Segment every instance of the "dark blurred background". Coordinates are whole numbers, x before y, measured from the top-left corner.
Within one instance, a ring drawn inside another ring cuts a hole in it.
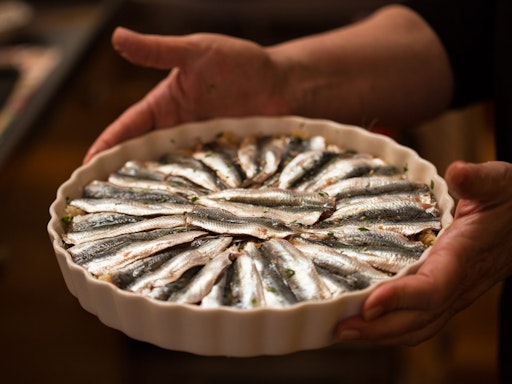
[[[29,383],[36,382],[113,383],[165,382],[182,383],[395,383],[496,383],[496,309],[499,287],[487,293],[467,310],[455,317],[439,335],[420,346],[408,348],[386,348],[367,345],[341,345],[319,351],[302,352],[286,356],[243,359],[203,357],[165,350],[128,338],[120,332],[106,327],[93,315],[87,313],[65,287],[46,230],[48,210],[58,188],[80,164],[87,149],[97,135],[129,105],[138,100],[167,73],[161,71],[136,67],[117,56],[109,42],[114,26],[123,25],[146,33],[183,34],[198,32],[217,32],[250,39],[266,45],[340,26],[357,20],[390,1],[378,0],[162,0],[46,1],[26,1],[25,20],[8,31],[2,13],[9,1],[0,1],[0,213],[2,220],[0,235],[0,380],[4,383]],[[442,175],[448,163],[459,158],[471,161],[485,161],[493,158],[491,106],[478,103],[463,110],[451,112],[406,132],[398,133],[390,127],[375,127],[412,147],[435,164]]]

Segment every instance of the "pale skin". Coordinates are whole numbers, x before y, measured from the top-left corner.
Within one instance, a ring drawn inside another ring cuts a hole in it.
[[[453,94],[453,76],[445,51],[433,31],[416,13],[402,6],[388,6],[359,23],[323,34],[303,38],[270,47],[264,47],[249,41],[214,34],[198,34],[177,37],[171,36],[142,35],[120,28],[113,33],[113,44],[123,57],[138,65],[170,70],[170,74],[141,100],[129,108],[102,133],[92,145],[84,160],[88,162],[98,153],[119,143],[154,129],[170,127],[183,122],[229,116],[268,115],[297,115],[326,118],[366,126],[376,122],[399,127],[432,117],[447,109]],[[452,193],[459,198],[453,223],[438,240],[424,263],[415,274],[381,284],[363,303],[360,315],[341,321],[335,331],[336,337],[345,340],[357,339],[392,345],[414,345],[433,337],[454,314],[467,307],[486,291],[512,274],[512,242],[509,232],[512,227],[512,164],[494,161],[482,164],[456,162],[449,167],[445,176]]]

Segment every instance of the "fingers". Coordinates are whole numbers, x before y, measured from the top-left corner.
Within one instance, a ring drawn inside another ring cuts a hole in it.
[[[135,32],[122,27],[117,27],[112,36],[112,43],[115,49],[126,59],[138,65],[160,69],[170,69],[174,67],[182,67],[188,61],[195,51],[189,40],[183,37],[152,35],[146,35]]]
[[[359,317],[353,317],[347,320],[337,328],[336,333],[338,339],[346,341],[351,340],[369,340],[384,345],[416,345],[434,336],[446,323],[452,317],[449,313],[438,316],[434,313],[425,313],[421,311],[413,311],[405,310],[390,313],[374,321],[368,322]]]
[[[512,190],[510,186],[512,182],[512,165],[508,163],[495,161],[479,164],[472,164],[459,161],[450,165],[447,170],[445,177],[450,189],[457,197],[465,199],[478,200],[496,199],[497,196],[503,196],[505,193],[509,198],[512,194]]]

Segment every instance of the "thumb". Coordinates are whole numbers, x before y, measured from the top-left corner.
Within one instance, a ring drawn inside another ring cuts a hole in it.
[[[137,65],[159,69],[169,69],[183,66],[193,53],[192,47],[184,37],[152,35],[141,34],[122,27],[117,27],[112,36],[112,43],[114,47],[119,54],[129,61]]]
[[[446,171],[445,178],[450,188],[451,192],[461,199],[476,200],[494,200],[499,196],[507,195],[508,197],[512,196],[512,167],[510,163],[494,161],[478,164],[474,164],[458,161],[451,164]]]

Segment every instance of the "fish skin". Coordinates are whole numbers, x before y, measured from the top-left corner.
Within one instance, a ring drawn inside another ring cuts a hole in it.
[[[241,143],[237,151],[237,154],[241,168],[245,173],[248,179],[251,180],[256,176],[260,169],[259,159],[260,157],[259,139],[256,135],[252,135],[244,138]]]
[[[186,287],[200,271],[202,267],[198,266],[199,267],[194,267],[184,272],[182,276],[177,280],[164,286],[156,288],[144,295],[150,298],[162,301],[172,301],[172,297],[173,297],[180,291]]]
[[[338,200],[335,212],[325,221],[340,221],[350,219],[372,220],[377,219],[384,219],[392,221],[408,221],[422,219],[431,219],[439,216],[439,211],[435,203],[430,203],[423,201],[414,193],[399,193],[401,194],[384,195],[380,195],[368,197],[357,197]]]
[[[288,189],[293,187],[295,183],[299,181],[300,179],[324,160],[326,155],[324,151],[320,150],[315,151],[310,151],[301,153],[296,156],[285,166],[278,179],[277,187],[281,189]]]
[[[285,153],[287,143],[287,139],[281,135],[277,137],[267,137],[263,139],[260,145],[261,149],[260,151],[258,173],[252,177],[252,182],[260,184],[266,181],[270,177],[274,175],[278,170]]]
[[[286,206],[278,207],[273,207],[227,201],[214,200],[207,197],[199,197],[195,203],[208,208],[225,210],[242,218],[257,218],[278,220],[284,224],[292,226],[297,224],[306,225],[312,225],[317,222],[324,213],[324,211],[319,209],[312,209],[297,207]]]
[[[109,198],[96,199],[92,198],[77,198],[70,201],[67,205],[78,208],[88,213],[99,212],[113,212],[139,216],[164,215],[171,215],[182,214],[190,211],[193,209],[194,205],[190,203],[185,204],[177,203],[146,203],[138,201],[128,200],[122,201],[117,199]]]
[[[356,156],[347,158],[346,155],[341,155],[335,157],[322,166],[320,168],[311,178],[300,183],[296,187],[297,190],[313,191],[323,191],[325,188],[339,180],[362,175],[386,165],[384,161],[379,158]]]
[[[175,255],[156,270],[142,276],[131,284],[127,289],[131,291],[146,294],[156,288],[161,287],[178,280],[185,271],[197,266],[201,266],[209,262],[213,255],[223,252],[232,242],[232,237],[218,237],[212,239],[206,240],[206,242],[194,248],[186,249]]]
[[[327,195],[328,194],[313,192],[301,192],[271,187],[263,189],[230,189],[215,193],[209,194],[206,198],[217,200],[223,200],[241,203],[260,205],[268,207],[279,207],[283,206],[298,207],[304,207],[318,209],[333,210],[336,206],[336,199]]]
[[[63,235],[63,240],[68,244],[77,244],[127,234],[162,228],[175,228],[185,226],[185,219],[183,215],[173,215],[169,216],[160,216],[148,218],[148,219],[131,223],[123,224],[85,231],[69,231]]]
[[[133,223],[144,220],[144,217],[108,212],[98,212],[96,213],[84,214],[73,216],[67,228],[67,232],[72,232],[89,231],[91,230],[109,226]]]
[[[356,289],[361,289],[377,282],[383,281],[389,278],[389,275],[379,271],[366,262],[337,251],[325,245],[302,242],[295,242],[294,246],[310,258],[314,264],[337,274],[350,281]]]
[[[125,163],[117,172],[118,175],[131,177],[139,179],[146,179],[158,181],[163,181],[165,178],[165,174],[159,171],[155,168],[147,167],[145,162],[136,160],[130,160]]]
[[[409,221],[388,222],[379,220],[372,221],[368,220],[363,221],[357,220],[345,220],[341,222],[341,226],[352,226],[360,228],[363,230],[378,230],[393,231],[409,238],[417,237],[419,234],[431,231],[431,232],[435,234],[441,230],[441,224],[439,219],[435,217],[432,218],[422,219],[417,219]],[[322,223],[316,227],[317,230],[324,231],[335,223],[331,222],[329,223]]]
[[[296,297],[281,275],[270,262],[268,258],[263,255],[260,249],[260,245],[252,241],[248,241],[243,247],[244,250],[254,261],[255,266],[261,278],[266,306],[274,308],[285,308],[298,302]]]
[[[265,239],[273,237],[283,238],[291,235],[295,232],[278,221],[261,218],[241,218],[221,209],[214,209],[197,207],[186,214],[186,224],[204,229],[216,233],[234,235],[246,235],[255,237],[261,239]]]
[[[89,198],[114,198],[122,200],[132,200],[144,202],[165,203],[169,202],[172,203],[185,204],[189,201],[184,197],[178,194],[173,194],[160,190],[153,190],[145,188],[128,187],[123,187],[109,182],[94,180],[85,186],[82,197]]]
[[[246,250],[243,249],[236,253],[231,269],[233,270],[232,277],[229,284],[231,296],[230,305],[237,308],[245,309],[249,309],[261,307],[265,307],[266,304],[263,285],[261,277],[258,271],[254,260]]]
[[[98,278],[110,282],[124,290],[128,290],[128,287],[135,281],[145,274],[149,273],[157,269],[168,260],[180,252],[181,246],[176,246],[169,250],[164,250],[146,258],[135,261],[120,269],[109,271],[108,275],[103,275]]]
[[[152,240],[161,237],[174,233],[176,229],[166,229],[158,229],[150,231],[119,235],[114,237],[101,239],[79,244],[73,245],[67,249],[75,263],[81,265],[95,258],[101,257],[110,252],[124,245],[132,242]]]
[[[377,175],[354,177],[340,180],[322,189],[323,192],[338,199],[348,198],[356,196],[367,195],[375,195],[393,193],[419,191],[428,191],[428,187],[424,184],[413,182],[405,179],[403,174],[389,175]]]
[[[351,258],[365,262],[377,270],[382,271],[391,275],[398,273],[402,269],[407,267],[418,260],[420,255],[404,249],[374,246],[350,246],[334,241],[311,241],[298,238],[294,238],[291,242],[299,248],[305,244],[311,246],[328,247],[333,252],[339,253]]]
[[[201,301],[199,305],[204,308],[217,308],[231,304],[225,300],[227,293],[228,289],[226,288],[228,284],[227,279],[228,271],[223,274],[213,286],[209,293],[204,296]]]
[[[233,246],[216,255],[205,265],[201,269],[192,279],[189,283],[174,295],[171,295],[168,299],[168,301],[185,304],[198,304],[211,290],[218,279],[232,263],[233,254],[237,251],[237,247]]]
[[[212,170],[199,160],[191,156],[179,154],[170,154],[162,158],[161,162],[149,163],[165,174],[167,178],[174,176],[178,176],[190,181],[201,187],[211,191],[218,191],[223,189],[226,187]]]
[[[206,236],[208,233],[204,231],[187,231],[185,232],[173,233],[159,238],[147,241],[141,241],[135,242],[122,246],[111,253],[91,260],[82,265],[91,273],[96,276],[108,274],[111,270],[118,270],[135,261],[155,254],[156,253],[173,247],[174,246],[189,242],[200,236]]]
[[[411,240],[405,236],[396,232],[383,229],[374,228],[370,229],[363,226],[351,225],[337,226],[320,229],[305,230],[300,236],[312,240],[332,240],[344,245],[351,246],[379,246],[389,248],[402,249],[411,253],[420,254],[424,252],[427,247],[420,241]]]
[[[187,180],[183,179],[179,181],[176,181],[177,177],[173,177],[162,180],[153,180],[121,175],[122,174],[114,173],[108,176],[108,182],[122,187],[146,189],[157,191],[162,191],[173,194],[178,194],[187,197],[207,194],[208,190],[190,182],[187,184]]]
[[[285,280],[290,288],[293,292],[298,301],[310,301],[326,299],[331,297],[330,291],[318,274],[311,259],[286,240],[272,238],[262,243],[261,248],[263,255],[269,258],[270,261]]]
[[[220,146],[214,142],[204,145],[202,149],[194,152],[191,156],[200,161],[213,171],[217,176],[227,187],[232,188],[240,187],[246,178],[246,176],[241,167],[239,166],[236,152]]]

